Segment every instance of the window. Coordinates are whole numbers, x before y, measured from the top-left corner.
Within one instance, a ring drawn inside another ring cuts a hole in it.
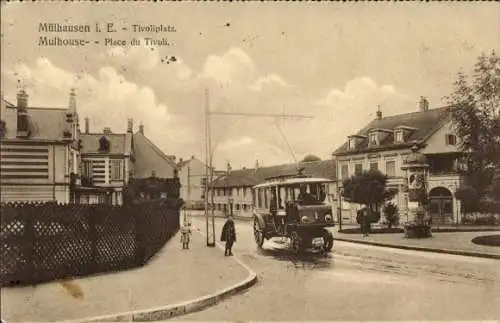
[[[236,191],[236,195],[239,196],[240,194],[240,188],[237,188]]]
[[[106,137],[105,138],[104,136],[100,138],[99,143],[99,151],[102,153],[109,153],[110,148],[110,144]]]
[[[123,179],[122,164],[122,160],[111,160],[111,179],[114,180],[121,180]]]
[[[370,133],[370,145],[377,145],[378,143],[377,137],[378,133],[374,131]]]
[[[395,161],[386,161],[386,175],[390,177],[394,177],[396,172],[395,165]]]
[[[378,162],[370,162],[370,170],[378,170]]]
[[[359,164],[355,164],[355,174],[357,175],[361,174],[363,170],[362,165],[361,163],[357,163]]]
[[[346,163],[345,165],[341,165],[341,179],[347,179],[349,176],[349,171],[348,166]]]
[[[445,141],[446,145],[456,145],[456,136],[452,134],[447,134],[445,137]]]
[[[397,130],[395,133],[395,141],[396,143],[400,143],[404,141],[403,138],[403,131],[401,130]]]
[[[257,204],[259,208],[262,208],[263,206],[263,189],[257,189]]]
[[[82,172],[83,176],[87,177],[88,178],[92,178],[92,161],[83,161],[82,164]]]
[[[243,196],[246,197],[247,193],[247,188],[245,187],[241,190],[243,190]]]
[[[207,179],[206,177],[202,177],[200,181],[200,183],[201,187],[205,187],[207,184]]]
[[[349,138],[349,142],[348,143],[349,149],[355,149],[355,138]]]

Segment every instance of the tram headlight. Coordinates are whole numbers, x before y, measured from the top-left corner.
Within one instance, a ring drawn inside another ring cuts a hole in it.
[[[308,221],[308,217],[306,216],[302,216],[301,218],[301,222],[305,223],[306,222]]]
[[[325,217],[325,222],[331,222],[333,219],[331,214],[326,214]]]

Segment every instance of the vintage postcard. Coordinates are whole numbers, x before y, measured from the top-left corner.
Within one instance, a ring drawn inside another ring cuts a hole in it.
[[[500,6],[494,2],[391,2],[187,1],[2,1],[1,6],[0,246],[1,322],[272,321],[499,321],[500,307]]]

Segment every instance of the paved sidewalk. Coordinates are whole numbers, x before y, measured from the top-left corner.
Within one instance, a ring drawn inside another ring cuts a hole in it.
[[[121,272],[76,279],[67,283],[55,282],[35,286],[1,288],[1,312],[2,320],[9,322],[72,320],[161,307],[202,297],[241,282],[248,277],[249,272],[231,257],[225,257],[219,248],[206,248],[204,236],[194,231],[190,250],[182,250],[179,235],[176,236],[144,267]]]
[[[500,247],[488,246],[483,246],[472,243],[472,239],[477,236],[500,234],[500,232],[433,232],[432,238],[412,239],[405,238],[403,233],[372,234],[365,238],[360,234],[349,234],[334,232],[335,239],[342,241],[356,242],[370,244],[419,250],[458,254],[483,257],[500,259]]]

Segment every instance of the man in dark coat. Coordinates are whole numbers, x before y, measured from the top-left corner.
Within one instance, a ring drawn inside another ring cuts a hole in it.
[[[236,240],[236,234],[235,225],[232,216],[229,216],[223,227],[221,235],[221,240],[222,242],[226,242],[225,249],[225,256],[232,256],[232,247],[234,243]]]

